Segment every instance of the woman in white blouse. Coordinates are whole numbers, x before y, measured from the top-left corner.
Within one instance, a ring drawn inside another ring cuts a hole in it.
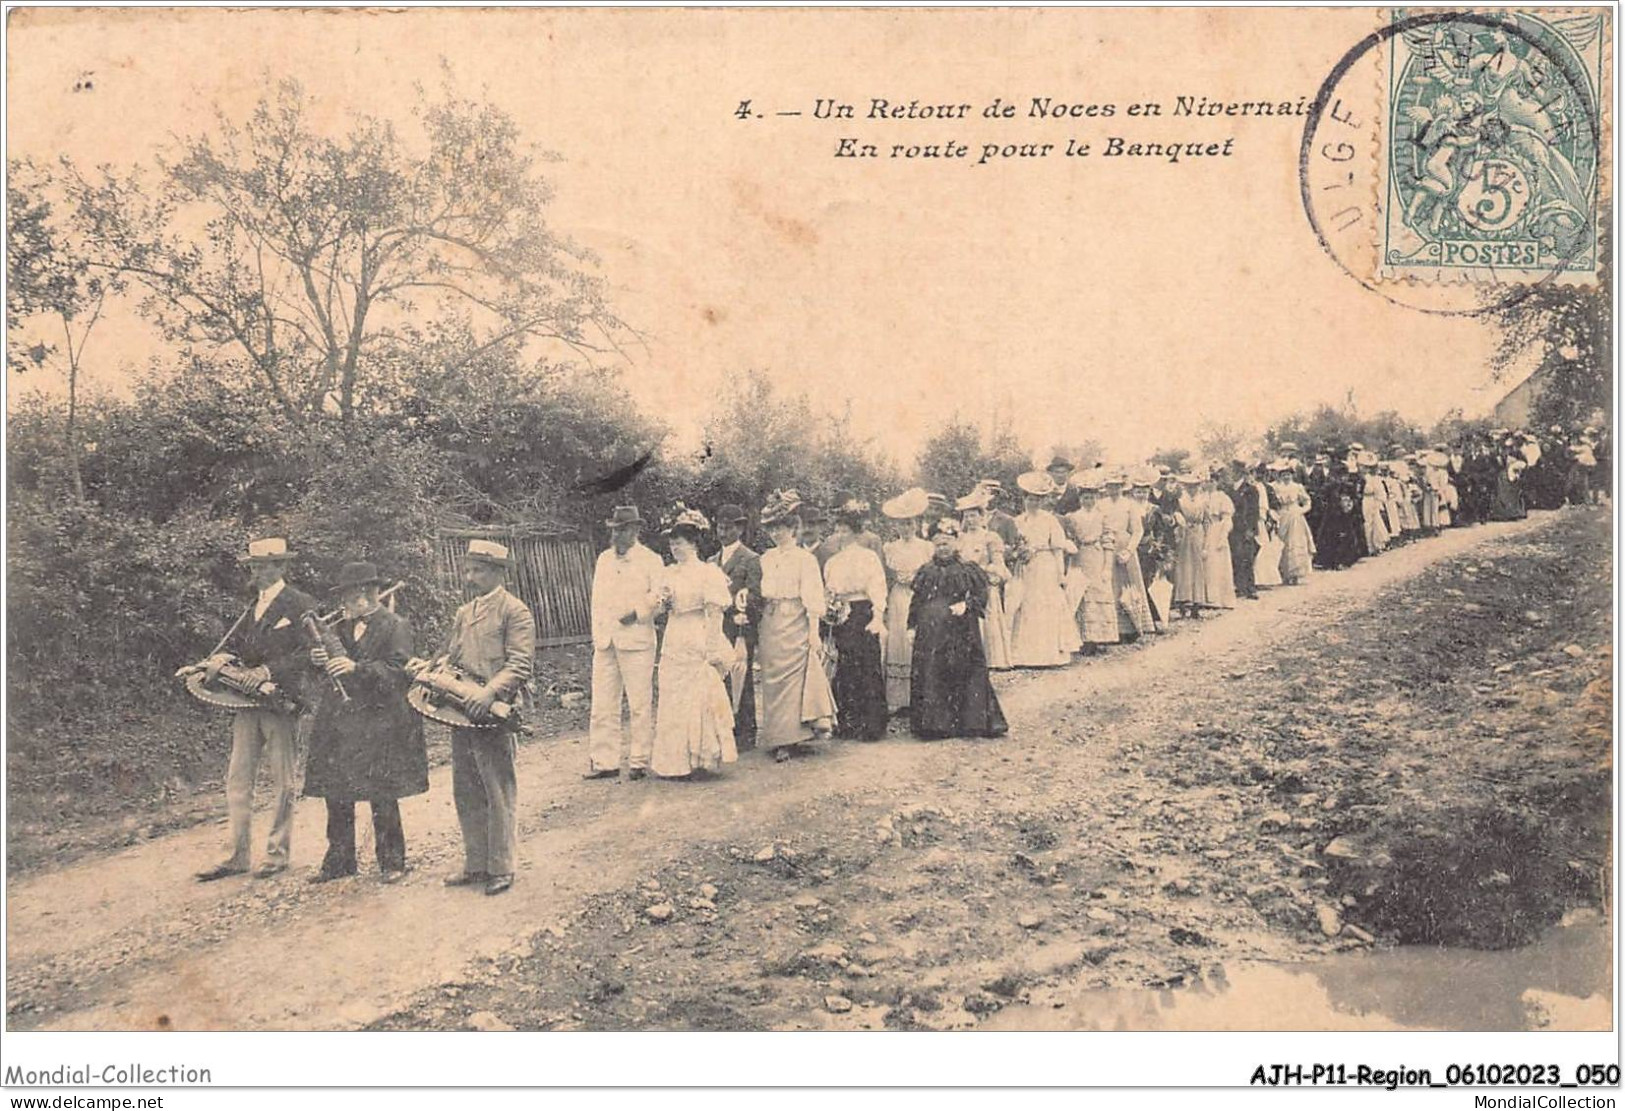
[[[882,504],[881,511],[890,521],[894,534],[883,546],[883,562],[890,584],[885,610],[887,634],[884,641],[887,707],[894,715],[910,707],[911,701],[911,667],[913,634],[909,627],[909,614],[914,576],[918,570],[933,558],[933,544],[919,535],[919,520],[929,509],[929,494],[917,486]]]
[[[718,566],[697,558],[700,535],[710,527],[702,514],[684,508],[666,534],[674,561],[657,574],[650,608],[668,615],[657,671],[659,703],[651,766],[654,773],[664,779],[711,774],[737,759],[731,702],[722,681],[732,655],[722,627],[722,614],[731,601],[727,578]]]
[[[823,578],[815,554],[799,545],[800,501],[794,491],[775,492],[760,515],[774,546],[761,556],[763,614],[758,632],[757,661],[760,673],[758,742],[780,762],[789,759],[806,741],[831,735],[835,711],[832,694],[819,655],[819,624],[827,606]]]
[[[1077,551],[1056,516],[1046,508],[1047,500],[1055,491],[1050,477],[1042,472],[1028,472],[1017,479],[1024,496],[1024,512],[1015,519],[1019,542],[1009,555],[1015,575],[1008,597],[1012,625],[1010,654],[1013,667],[1059,667],[1071,661],[1071,644],[1077,637],[1062,581],[1064,557]]]
[[[836,658],[833,692],[837,714],[837,736],[873,742],[884,736],[889,716],[882,646],[886,633],[887,581],[884,565],[872,550],[858,543],[867,507],[842,509],[832,539],[838,550],[824,566],[825,589],[830,602]]]

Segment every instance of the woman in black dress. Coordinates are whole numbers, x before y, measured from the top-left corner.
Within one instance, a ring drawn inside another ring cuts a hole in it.
[[[982,569],[961,559],[958,550],[959,525],[949,517],[936,523],[933,532],[934,557],[915,574],[909,624],[915,633],[911,667],[914,733],[925,740],[952,737],[997,737],[1006,734],[1007,726],[989,678],[979,622],[986,609],[989,586]]]

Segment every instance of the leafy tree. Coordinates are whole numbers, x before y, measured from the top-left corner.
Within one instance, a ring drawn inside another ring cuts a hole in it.
[[[521,146],[517,123],[500,109],[445,95],[437,101],[420,100],[415,115],[420,135],[404,140],[387,120],[356,116],[342,139],[323,135],[311,121],[311,100],[295,81],[283,81],[240,123],[220,115],[215,134],[192,136],[159,164],[158,180],[149,186],[141,171],[85,173],[65,163],[65,183],[76,225],[92,250],[87,263],[98,272],[127,274],[145,293],[140,307],[184,353],[243,366],[285,419],[301,427],[333,414],[347,427],[374,401],[377,369],[432,355],[440,381],[454,379],[488,352],[508,344],[535,343],[590,356],[615,348],[630,332],[608,307],[589,253],[554,231],[543,219],[551,188],[536,172],[537,156]],[[466,324],[457,350],[431,349],[409,320],[461,313]]]
[[[1478,418],[1470,420],[1464,417],[1462,410],[1458,408],[1450,411],[1436,423],[1427,438],[1429,443],[1442,443],[1453,446],[1480,437],[1490,431],[1494,424],[1493,418]]]
[[[1058,455],[1067,459],[1080,470],[1094,467],[1098,463],[1103,462],[1106,455],[1104,447],[1099,441],[1093,438],[1089,438],[1073,443],[1060,443],[1053,445],[1048,456],[1039,462],[1041,466],[1047,465],[1050,458]]]
[[[701,504],[739,503],[753,513],[771,490],[794,488],[810,503],[832,505],[851,496],[873,501],[900,487],[902,477],[871,443],[857,437],[848,412],[832,417],[816,415],[806,394],[783,395],[765,372],[754,370],[733,378],[704,427],[704,444],[693,473],[691,497]]]
[[[922,447],[916,461],[917,481],[926,488],[955,499],[969,492],[979,480],[991,478],[998,480],[1006,491],[1015,491],[1015,478],[1032,467],[1031,453],[1008,428],[997,428],[988,433],[979,425],[954,414]]]
[[[1599,264],[1598,281],[1589,286],[1563,284],[1553,281],[1531,286],[1518,297],[1497,302],[1489,315],[1500,330],[1500,341],[1491,360],[1491,370],[1499,380],[1528,367],[1531,351],[1534,355],[1534,372],[1543,379],[1532,410],[1536,427],[1562,423],[1565,427],[1596,423],[1612,412],[1613,356],[1611,256],[1611,221],[1602,213],[1597,253]]]
[[[986,477],[982,463],[983,435],[980,427],[955,414],[922,445],[916,463],[917,481],[926,489],[939,492],[952,499],[967,493],[980,478]]]
[[[866,501],[873,505],[901,488],[902,478],[896,467],[876,449],[872,441],[859,437],[852,425],[852,407],[849,401],[842,413],[820,419],[817,424],[815,465],[811,470],[804,485],[815,499],[833,507],[851,498]]]
[[[1323,404],[1308,414],[1296,414],[1276,424],[1266,433],[1266,445],[1275,452],[1283,442],[1297,443],[1301,456],[1342,451],[1351,443],[1360,443],[1384,458],[1396,445],[1403,451],[1415,450],[1423,445],[1425,439],[1422,430],[1393,411],[1385,411],[1366,418],[1361,418],[1352,407],[1337,408]]]
[[[1226,465],[1239,456],[1248,437],[1245,431],[1227,423],[1205,421],[1197,431],[1197,446],[1199,454],[1208,466]]]
[[[1183,473],[1191,464],[1191,451],[1183,448],[1171,449],[1159,448],[1149,456],[1149,461],[1152,465],[1168,467],[1171,472],[1176,474]]]

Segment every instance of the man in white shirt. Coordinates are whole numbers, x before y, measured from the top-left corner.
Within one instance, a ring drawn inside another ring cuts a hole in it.
[[[653,682],[656,646],[651,593],[664,562],[638,541],[642,519],[636,506],[621,506],[607,522],[613,542],[597,559],[592,590],[593,669],[591,703],[588,780],[618,776],[623,752],[622,709],[623,699],[630,711],[630,750],[627,757],[629,779],[641,779],[647,772],[653,749]]]

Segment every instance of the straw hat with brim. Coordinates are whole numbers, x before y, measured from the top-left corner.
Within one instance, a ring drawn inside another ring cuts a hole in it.
[[[1176,477],[1176,481],[1182,484],[1189,485],[1198,485],[1205,480],[1200,476],[1196,474],[1188,472],[1183,472]]]
[[[1298,446],[1295,442],[1287,441],[1280,444],[1279,448],[1283,453],[1290,452],[1296,452],[1299,450]]]
[[[1161,479],[1161,474],[1156,467],[1148,466],[1141,466],[1133,469],[1130,473],[1130,480],[1132,485],[1138,487],[1152,487]]]
[[[297,556],[297,552],[288,548],[286,540],[282,538],[264,538],[249,541],[246,552],[238,557],[238,563],[272,563],[288,561]]]
[[[1374,452],[1368,451],[1360,451],[1357,457],[1357,463],[1362,466],[1374,466],[1379,462]]]
[[[1421,461],[1424,465],[1432,467],[1444,467],[1448,465],[1449,461],[1448,457],[1442,453],[1437,451],[1433,451],[1426,454],[1421,457]]]
[[[976,510],[985,510],[991,502],[991,494],[988,490],[980,488],[957,500],[955,508],[961,512]]]
[[[1017,485],[1024,494],[1041,497],[1049,495],[1055,492],[1055,484],[1047,473],[1036,471],[1024,473],[1017,478]]]
[[[1273,471],[1290,471],[1293,467],[1293,463],[1283,457],[1279,457],[1266,464],[1267,469]]]
[[[1073,476],[1071,485],[1081,492],[1092,493],[1099,493],[1103,488],[1105,481],[1105,477],[1099,469],[1092,469]]]
[[[919,518],[925,514],[930,507],[931,495],[921,487],[914,487],[884,502],[881,507],[882,514],[890,520],[907,520]]]
[[[506,567],[512,565],[509,550],[505,545],[495,541],[482,539],[474,539],[469,542],[464,561],[484,563],[496,566]]]
[[[344,564],[340,572],[338,581],[334,589],[335,594],[363,586],[378,585],[381,581],[376,565],[367,561],[356,561]]]

